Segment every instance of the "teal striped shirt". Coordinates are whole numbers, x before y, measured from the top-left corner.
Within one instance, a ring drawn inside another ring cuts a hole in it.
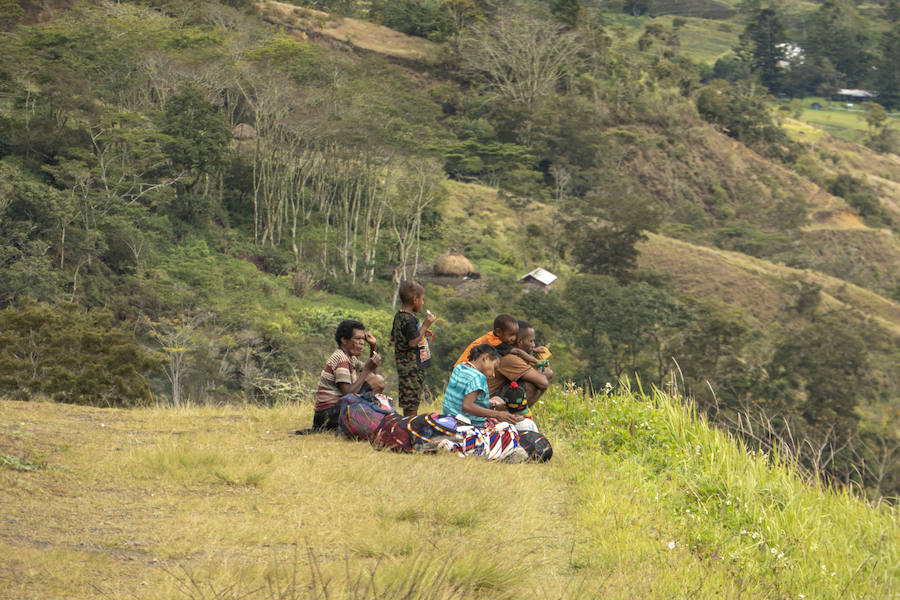
[[[471,420],[472,424],[481,427],[486,421],[485,417],[471,415],[463,412],[462,407],[463,400],[465,396],[475,391],[479,392],[475,404],[490,410],[488,387],[485,375],[465,362],[456,366],[452,372],[443,397],[442,413],[453,416],[463,414]]]

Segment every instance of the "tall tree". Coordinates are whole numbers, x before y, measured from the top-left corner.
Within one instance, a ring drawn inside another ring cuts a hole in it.
[[[530,112],[555,91],[560,82],[570,73],[581,46],[576,34],[562,31],[562,26],[529,13],[521,6],[511,5],[498,12],[492,24],[474,26],[462,42],[463,48],[462,65],[465,72],[483,77],[487,81],[488,89],[500,99],[523,105]]]
[[[848,86],[856,87],[868,76],[870,59],[869,54],[866,50],[868,43],[861,21],[854,5],[846,0],[826,0],[812,16],[805,26],[806,38],[803,44],[803,50],[808,60],[827,59],[844,77]]]
[[[896,109],[900,106],[900,20],[898,20],[889,31],[884,33],[879,46],[881,56],[877,64],[878,66],[875,79],[876,88],[879,94],[878,102],[889,108]]]
[[[739,38],[740,45],[734,51],[750,66],[751,70],[772,93],[777,93],[781,91],[784,77],[783,65],[786,58],[786,53],[784,45],[788,40],[779,16],[775,10],[767,8],[759,11],[749,22]]]
[[[444,175],[439,166],[429,161],[415,161],[406,167],[406,173],[398,179],[397,188],[388,207],[391,229],[397,249],[398,266],[394,269],[393,278],[396,287],[392,303],[396,305],[399,289],[399,283],[403,280],[415,277],[417,270],[424,212],[427,208],[440,200],[446,192],[444,185]]]

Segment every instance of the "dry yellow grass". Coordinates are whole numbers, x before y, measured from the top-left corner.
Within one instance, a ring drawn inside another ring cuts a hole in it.
[[[879,153],[859,144],[842,140],[832,136],[819,128],[804,122],[789,118],[784,120],[783,127],[791,137],[822,157],[830,157],[831,161],[821,160],[816,164],[831,176],[844,172],[848,172],[855,176],[865,179],[878,191],[882,205],[895,221],[900,219],[900,156],[892,153]],[[837,226],[842,225],[836,221]]]
[[[293,585],[300,598],[324,582],[337,597],[374,572],[374,583],[381,591],[418,569],[420,576],[437,580],[435,597],[453,597],[456,586],[479,598],[500,598],[533,590],[556,598],[574,577],[568,563],[576,534],[559,471],[565,468],[565,454],[549,465],[502,465],[444,455],[416,456],[374,452],[368,444],[343,441],[329,435],[295,436],[288,433],[312,420],[309,407],[108,410],[48,403],[0,401],[0,454],[37,466],[32,472],[0,467],[0,506],[4,506],[0,543],[0,598],[132,598],[215,597],[211,590],[249,591],[276,582],[283,587]],[[202,583],[206,590],[188,593],[193,580]]]
[[[723,466],[711,455],[709,465],[658,473],[641,462],[644,453],[678,463],[684,458],[661,441],[672,432],[647,411],[659,411],[655,404],[623,397],[590,401],[577,390],[552,390],[536,412],[555,445],[551,463],[506,465],[444,455],[418,456],[374,452],[366,443],[347,442],[328,435],[295,437],[288,432],[311,421],[309,406],[114,410],[35,402],[0,401],[0,598],[224,599],[249,598],[507,599],[758,598],[796,587],[806,593],[835,589],[818,583],[821,548],[807,548],[796,517],[781,541],[791,538],[790,564],[811,576],[789,585],[791,574],[758,575],[771,561],[768,550],[739,556],[690,542],[699,533],[738,549],[745,541],[733,539],[744,522],[710,510],[703,531],[692,529],[682,508],[695,508],[694,485],[722,478]],[[786,512],[758,484],[772,480],[758,469],[742,480],[743,468],[732,471],[727,485],[736,485],[773,524]],[[893,523],[856,502],[853,522],[870,538]],[[590,444],[596,436],[618,440],[620,422],[649,420],[608,454]],[[688,458],[714,448],[708,429],[685,431]],[[842,529],[839,536],[821,531],[811,538],[817,543],[842,548],[849,538]],[[895,535],[867,553],[894,560]],[[810,487],[799,491],[810,501],[846,506]],[[747,464],[739,449],[723,442],[731,451],[730,468]],[[854,589],[890,589],[887,585],[862,581]],[[841,566],[843,581],[851,581],[856,563]],[[556,426],[581,439],[578,445],[568,443]],[[875,573],[882,578],[897,570],[892,562]],[[636,435],[646,427],[662,427],[652,435]]]

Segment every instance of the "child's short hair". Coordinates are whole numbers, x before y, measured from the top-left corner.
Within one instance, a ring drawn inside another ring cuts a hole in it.
[[[412,280],[405,280],[400,282],[398,292],[399,297],[402,303],[406,304],[410,304],[413,300],[424,292],[424,287],[416,281]]]
[[[493,326],[494,331],[512,331],[518,329],[518,320],[513,315],[504,313],[499,315],[494,319]]]
[[[354,330],[365,330],[365,326],[360,321],[347,319],[340,322],[335,331],[335,340],[339,348],[343,339],[352,339]]]
[[[499,360],[500,356],[495,347],[494,347],[489,344],[480,344],[473,347],[470,351],[467,360],[474,361],[486,354],[491,360]]]

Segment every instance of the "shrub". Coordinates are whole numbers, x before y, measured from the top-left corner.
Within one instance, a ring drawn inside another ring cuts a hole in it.
[[[827,188],[829,193],[842,198],[856,210],[862,218],[866,220],[870,225],[881,226],[890,223],[890,218],[886,213],[881,205],[876,192],[864,179],[854,177],[846,172],[838,175],[830,181]]]
[[[130,333],[115,326],[111,314],[105,311],[85,311],[75,304],[50,305],[43,303],[28,302],[19,307],[8,307],[0,313],[0,391],[26,400],[33,394],[45,394],[57,401],[102,406],[129,406],[149,403],[151,396],[146,374],[160,369],[163,359],[140,348]]]

